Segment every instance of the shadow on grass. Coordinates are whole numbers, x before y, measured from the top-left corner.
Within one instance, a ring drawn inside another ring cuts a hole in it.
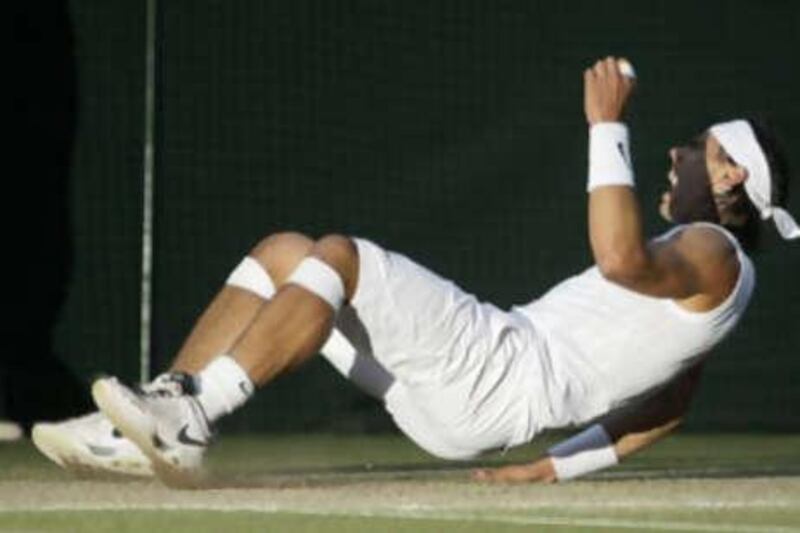
[[[401,464],[373,466],[369,465],[353,465],[319,468],[298,468],[242,473],[213,472],[203,485],[203,489],[274,488],[278,489],[307,488],[355,485],[369,483],[458,481],[469,482],[471,471],[481,463],[460,463],[452,465],[433,463],[427,464],[419,464],[407,465]]]
[[[284,489],[319,488],[377,483],[426,483],[449,482],[479,485],[483,483],[471,480],[470,474],[474,468],[501,466],[496,462],[472,462],[448,465],[440,463],[406,465],[398,464],[374,466],[366,465],[353,465],[323,468],[303,468],[231,474],[217,471],[199,488],[208,489],[247,489],[261,488]],[[584,481],[618,482],[703,479],[768,478],[793,477],[800,476],[800,467],[759,467],[745,468],[732,466],[707,468],[646,468],[617,470],[599,473],[588,477]]]

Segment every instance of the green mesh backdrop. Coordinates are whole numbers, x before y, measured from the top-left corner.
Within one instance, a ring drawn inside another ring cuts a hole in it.
[[[105,372],[134,376],[138,368],[139,303],[141,259],[142,149],[143,136],[145,11],[143,2],[133,1],[109,3],[98,0],[79,0],[69,4],[74,43],[77,117],[75,127],[69,193],[71,235],[73,242],[73,261],[67,299],[56,330],[56,351],[68,359],[89,384],[94,373]]]
[[[166,366],[203,307],[248,249],[271,232],[292,229],[318,236],[331,231],[363,235],[408,254],[482,297],[503,306],[525,302],[592,262],[586,236],[586,131],[582,110],[582,70],[601,54],[627,55],[638,69],[641,84],[630,114],[639,187],[651,233],[665,229],[654,213],[666,181],[667,149],[715,120],[749,112],[768,113],[789,147],[800,147],[800,80],[795,53],[799,48],[800,7],[792,2],[509,2],[469,0],[430,2],[370,1],[296,2],[172,0],[159,2],[157,146],[154,314],[154,368]],[[70,296],[58,329],[63,355],[84,373],[107,369],[136,378],[139,244],[144,15],[142,5],[74,2],[80,108],[74,176],[75,268]],[[741,328],[713,356],[691,418],[692,428],[798,429],[800,330],[800,245],[785,245],[772,238],[757,261],[759,284],[753,305]],[[348,385],[320,360],[265,388],[252,403],[226,423],[229,428],[268,430],[329,429],[381,429],[391,426],[378,407]],[[797,189],[790,208],[800,215]],[[798,167],[800,158],[794,149],[789,152]]]
[[[92,374],[103,369],[128,375],[137,367],[139,228],[141,196],[141,150],[143,74],[142,54],[144,10],[140,2],[61,1],[53,0],[42,2],[11,2],[12,49],[8,83],[12,90],[10,139],[6,177],[5,227],[9,242],[4,253],[6,268],[11,274],[6,281],[6,346],[0,359],[0,414],[27,424],[36,419],[59,418],[89,408],[88,386]]]

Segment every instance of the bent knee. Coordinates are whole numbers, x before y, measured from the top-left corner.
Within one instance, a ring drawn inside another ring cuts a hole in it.
[[[352,239],[343,235],[333,234],[322,237],[315,243],[311,252],[316,257],[320,258],[336,270],[341,277],[345,288],[347,299],[351,299],[355,291],[358,275],[358,251],[356,245]]]
[[[280,286],[305,256],[309,254],[314,245],[313,241],[304,234],[297,232],[279,232],[262,239],[251,251],[249,255],[259,262],[269,274],[276,286]]]
[[[290,252],[296,249],[302,249],[307,253],[313,245],[313,241],[303,233],[286,231],[287,232],[278,232],[265,237],[254,246],[250,253],[251,256],[260,260],[271,254],[286,252]]]

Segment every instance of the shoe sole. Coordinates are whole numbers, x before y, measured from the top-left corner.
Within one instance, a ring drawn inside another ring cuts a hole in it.
[[[171,460],[165,456],[158,443],[158,438],[154,430],[150,428],[144,428],[131,421],[141,415],[139,409],[133,405],[129,399],[120,393],[118,389],[106,380],[101,379],[94,382],[91,392],[97,406],[123,435],[137,445],[142,452],[150,459],[155,475],[166,485],[173,488],[188,489],[200,488],[203,484],[204,474],[201,470],[183,468],[175,459]]]
[[[130,477],[152,477],[153,473],[150,468],[132,461],[116,458],[109,458],[102,460],[90,455],[84,450],[74,444],[72,438],[64,434],[62,430],[47,424],[37,424],[32,427],[31,437],[34,444],[39,451],[49,459],[67,471],[80,476],[89,476],[114,475]]]

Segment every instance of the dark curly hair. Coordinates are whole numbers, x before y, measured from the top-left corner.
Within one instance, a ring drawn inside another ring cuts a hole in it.
[[[790,174],[788,159],[784,148],[774,129],[768,120],[763,117],[746,118],[754,131],[757,140],[765,154],[770,169],[772,185],[771,203],[776,206],[785,207],[788,199]]]
[[[747,120],[753,129],[757,141],[765,154],[771,175],[771,204],[785,208],[788,197],[788,187],[790,176],[788,160],[786,153],[770,122],[764,117],[748,117]],[[725,224],[726,228],[734,233],[744,248],[750,251],[758,250],[761,240],[762,225],[759,211],[750,200],[745,191],[743,185],[739,185],[733,192],[737,196],[728,208],[734,220],[744,220],[743,224]]]

